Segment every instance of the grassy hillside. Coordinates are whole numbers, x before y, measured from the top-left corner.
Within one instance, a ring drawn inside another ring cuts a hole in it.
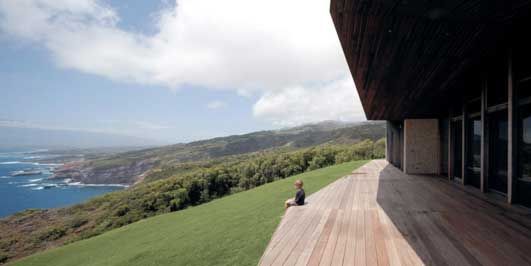
[[[28,210],[0,219],[0,256],[12,260],[33,254],[40,251],[96,236],[114,229],[154,216],[170,212],[180,211],[189,207],[207,203],[213,200],[260,186],[301,173],[351,161],[379,158],[383,157],[385,144],[383,140],[375,142],[367,140],[352,145],[330,146],[321,146],[288,152],[274,151],[230,157],[210,163],[190,172],[182,173],[179,169],[169,168],[156,174],[161,180],[139,184],[125,190],[100,195],[82,203],[63,208],[36,210]]]
[[[9,265],[52,265],[56,266],[79,265],[101,265],[256,265],[283,213],[282,202],[293,195],[292,183],[297,177],[305,181],[305,189],[309,195],[365,163],[365,161],[355,161],[308,172],[261,186],[244,192],[238,193],[181,211],[149,218],[109,232],[99,236],[40,253],[15,262]]]
[[[280,130],[255,132],[247,134],[222,137],[182,144],[171,145],[155,148],[109,155],[68,165],[56,172],[57,178],[67,178],[86,183],[115,183],[132,184],[139,181],[144,176],[149,176],[151,172],[170,167],[179,167],[183,169],[189,168],[190,165],[180,166],[192,162],[208,160],[229,156],[246,154],[274,149],[293,150],[321,145],[339,145],[356,143],[366,139],[375,141],[385,136],[385,123],[381,122],[344,123],[331,121]],[[152,180],[148,178],[144,180]]]

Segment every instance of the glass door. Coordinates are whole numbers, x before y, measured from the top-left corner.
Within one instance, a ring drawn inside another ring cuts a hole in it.
[[[475,187],[480,188],[481,154],[481,119],[479,116],[475,116],[468,119],[467,138],[466,140],[468,144],[467,159],[466,168],[467,172],[467,176],[465,180],[467,184]]]
[[[462,121],[458,120],[452,122],[451,130],[452,132],[451,136],[452,144],[452,161],[453,179],[461,180],[462,176]]]
[[[508,183],[507,179],[508,155],[508,117],[507,110],[504,110],[489,114],[489,166],[488,185],[489,189],[506,194]]]
[[[518,178],[516,186],[516,195],[518,203],[531,208],[531,79],[524,82],[520,82],[518,88],[519,104],[520,105],[519,112],[519,123],[518,128],[519,132],[518,153],[518,163],[519,169]]]
[[[441,164],[441,174],[447,176],[448,172],[448,157],[449,149],[448,145],[449,143],[448,136],[449,138],[448,125],[448,119],[441,119],[440,122],[440,138],[441,144],[440,142]]]

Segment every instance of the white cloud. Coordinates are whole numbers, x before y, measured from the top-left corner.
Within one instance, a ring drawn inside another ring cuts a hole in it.
[[[296,88],[304,94],[334,97],[323,93],[332,93],[326,88],[310,84],[326,84],[338,79],[346,79],[349,74],[329,13],[329,0],[178,0],[176,5],[168,6],[156,14],[156,34],[149,35],[125,30],[118,27],[119,15],[110,7],[97,0],[0,0],[0,31],[6,35],[41,45],[49,50],[54,61],[58,66],[98,75],[117,81],[164,86],[175,89],[187,84],[214,89],[233,90],[242,95],[257,93],[263,96],[254,108],[260,110],[266,101],[286,93],[291,88]],[[270,118],[267,112],[258,112],[258,117]],[[352,108],[360,103],[351,101]],[[300,118],[290,120],[308,120]],[[354,93],[354,86],[349,88]]]
[[[208,103],[206,107],[209,109],[214,110],[226,108],[228,106],[226,102],[217,100],[216,100]]]
[[[359,101],[357,92],[353,89],[354,85],[351,78],[347,78],[334,81],[317,88],[294,87],[268,93],[262,96],[254,106],[253,111],[254,116],[267,119],[280,126],[291,126],[327,120],[352,121],[357,121],[365,119],[361,105],[357,104]]]

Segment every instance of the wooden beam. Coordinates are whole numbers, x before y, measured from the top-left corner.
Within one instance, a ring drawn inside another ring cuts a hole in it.
[[[510,204],[514,203],[516,198],[515,195],[517,167],[517,147],[518,143],[517,130],[517,103],[515,87],[514,88],[513,79],[512,52],[509,48],[508,59],[508,66],[507,70],[508,82],[508,163],[507,176],[508,180],[507,197],[508,203]]]

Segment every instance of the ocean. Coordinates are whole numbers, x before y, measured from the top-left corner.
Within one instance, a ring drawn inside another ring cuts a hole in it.
[[[115,185],[111,185],[81,184],[67,179],[63,180],[52,180],[46,179],[52,174],[51,170],[61,165],[55,164],[41,164],[34,161],[51,155],[43,154],[43,150],[38,152],[29,150],[21,151],[0,151],[0,218],[27,209],[63,207],[84,201],[97,195],[122,189],[125,186]],[[32,169],[42,173],[37,175],[17,176],[10,176],[13,172]]]

